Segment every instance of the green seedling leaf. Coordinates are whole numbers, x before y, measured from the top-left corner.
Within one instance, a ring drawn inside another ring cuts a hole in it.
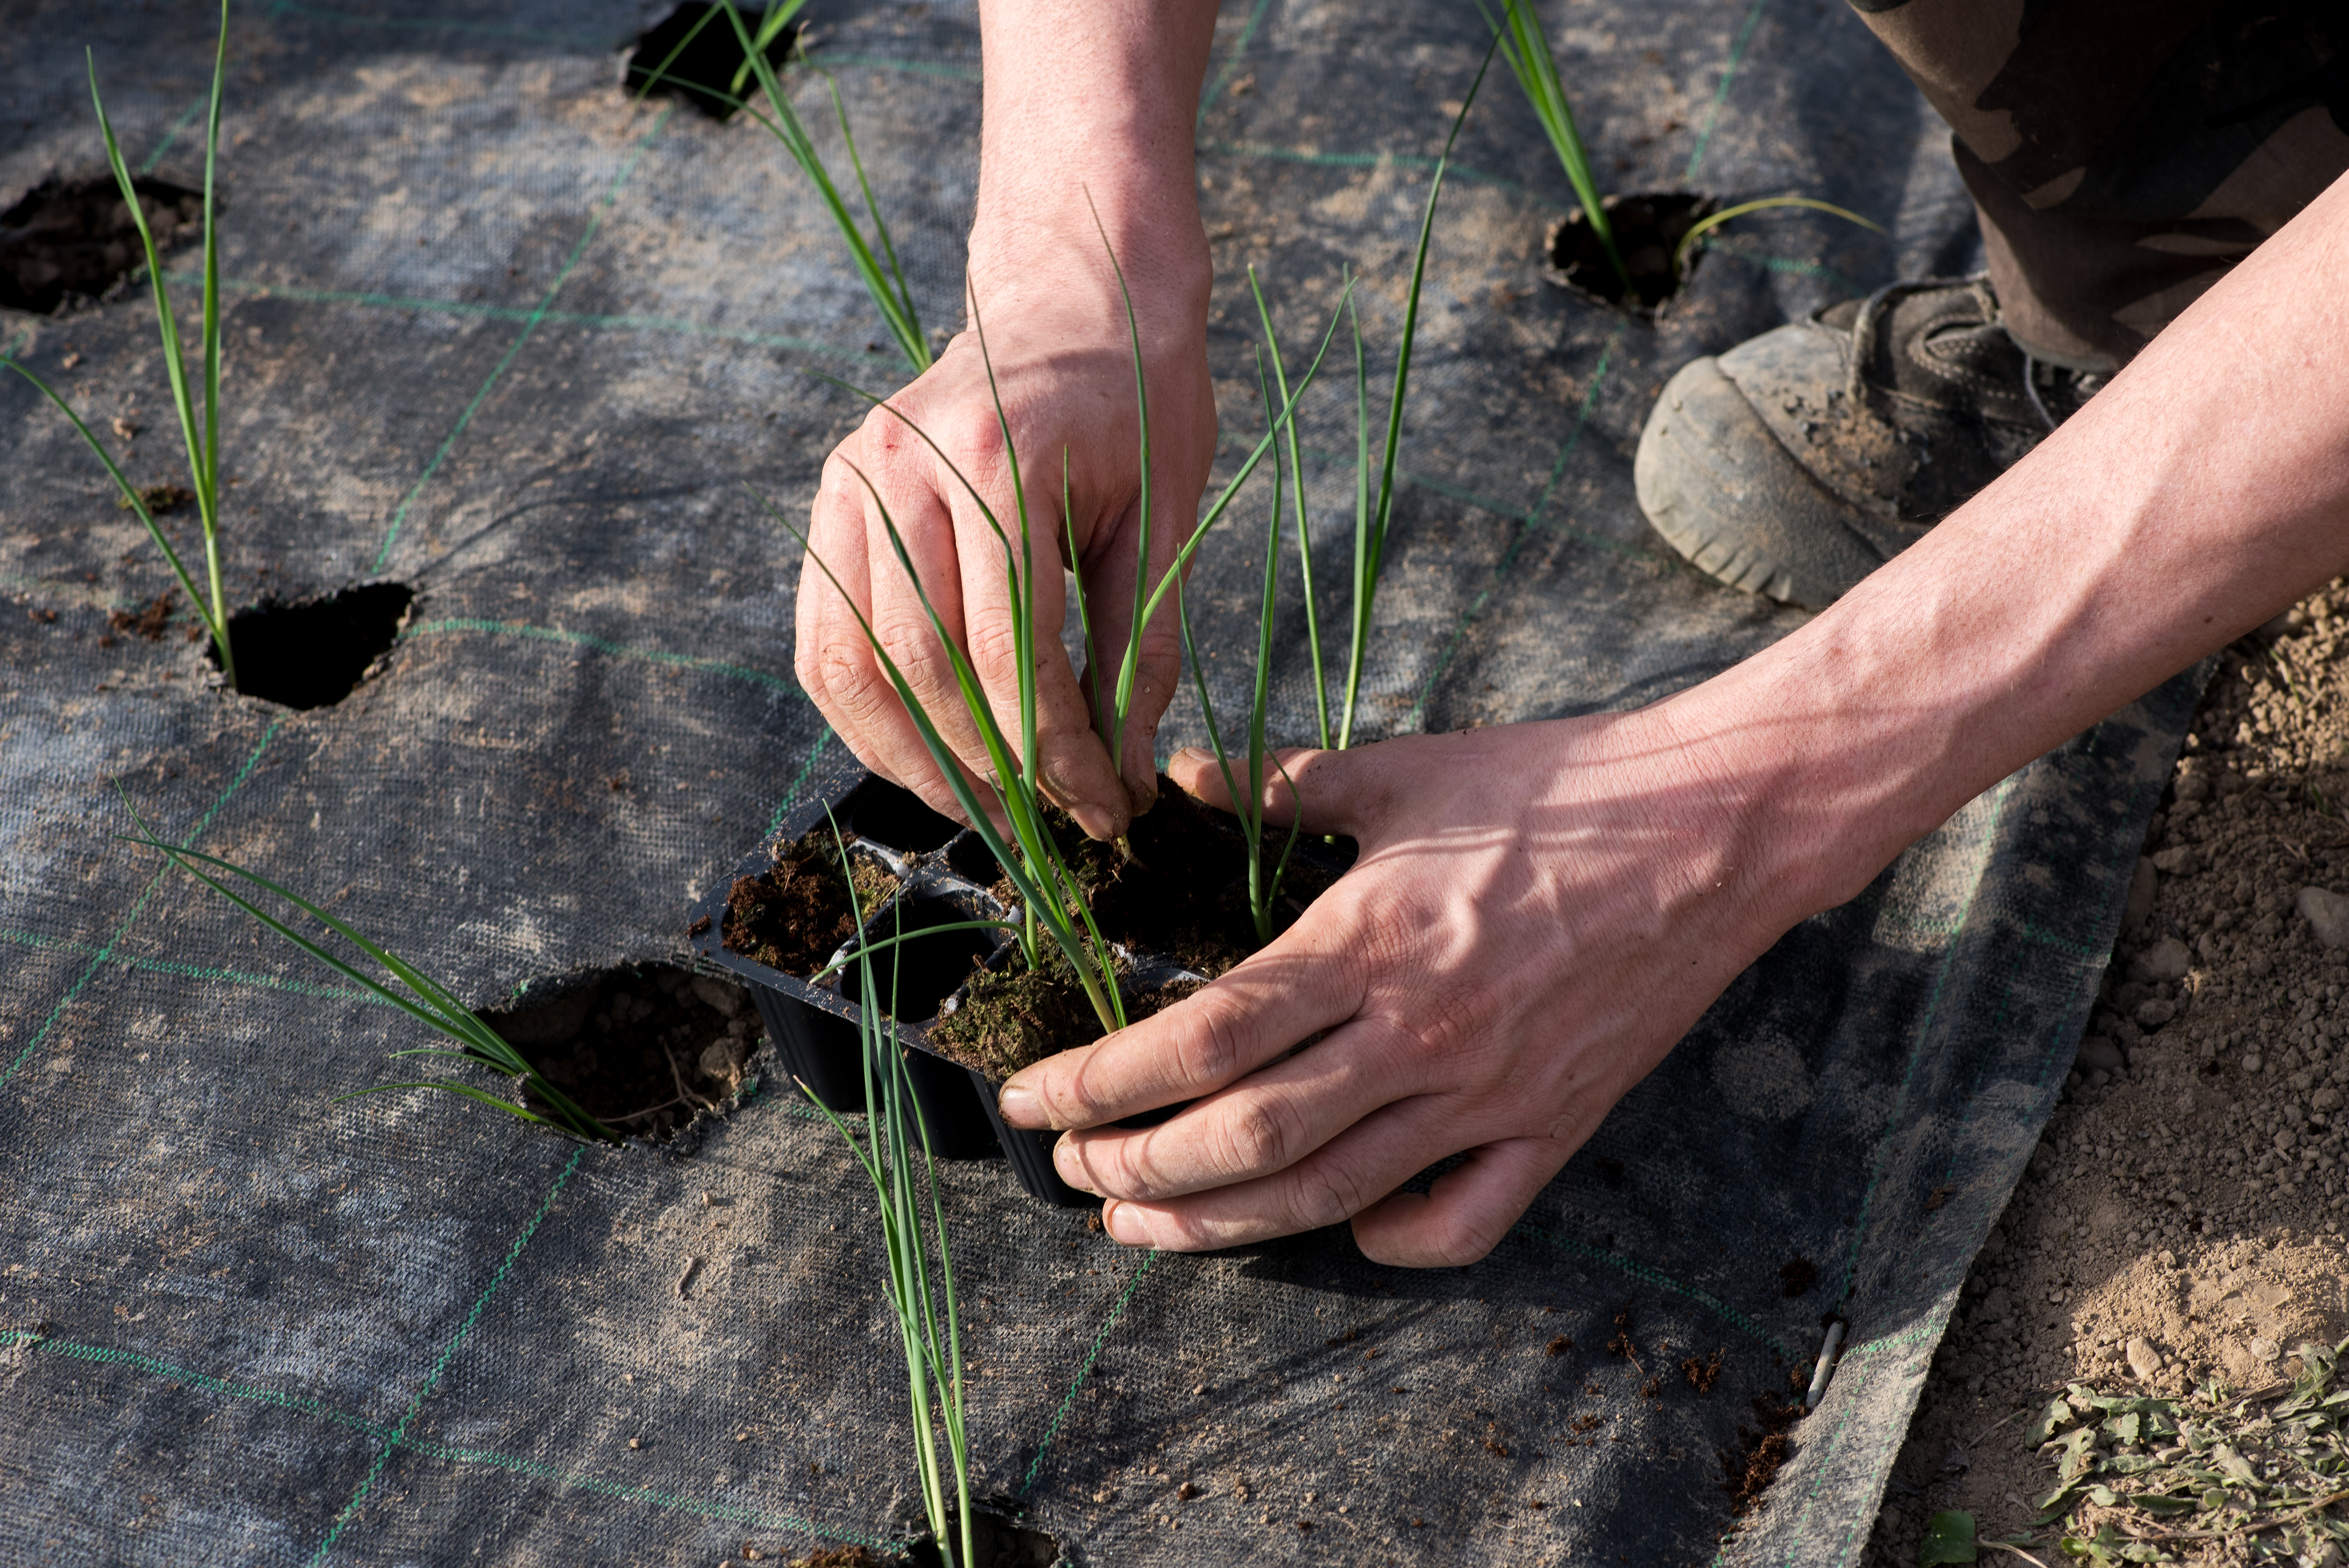
[[[2026,1446],[2035,1448],[2048,1441],[2062,1429],[2071,1424],[2075,1418],[2073,1408],[2061,1397],[2050,1401],[2046,1408],[2027,1431],[2025,1438]]]
[[[1533,12],[1530,0],[1503,0],[1504,15],[1497,23],[1479,0],[1480,12],[1494,31],[1496,44],[1548,138],[1591,228],[1619,280],[1627,298],[1632,294],[1631,279],[1619,252],[1609,219],[1547,37]]]
[[[2094,1484],[2087,1488],[2086,1494],[2088,1501],[2099,1506],[2107,1507],[2116,1506],[2119,1496],[2111,1487],[2102,1484]]]
[[[2091,1445],[2095,1435],[2094,1429],[2084,1427],[2068,1433],[2061,1441],[2058,1457],[2058,1477],[2066,1481],[2075,1479],[2090,1468],[2094,1458]]]
[[[2135,1445],[2139,1439],[2143,1423],[2141,1414],[2136,1410],[2110,1417],[2103,1423],[2102,1431],[2118,1444]]]
[[[1774,208],[1798,208],[1824,211],[1880,234],[1886,232],[1881,224],[1846,209],[1814,198],[1791,195],[1747,201],[1713,213],[1692,224],[1681,240],[1671,259],[1674,276],[1685,277],[1688,253],[1702,235],[1737,217]]]
[[[2193,1500],[2155,1493],[2130,1494],[2127,1501],[2132,1505],[2150,1512],[2166,1516],[2192,1512],[2197,1505]]]
[[[185,444],[204,544],[210,595],[202,593],[170,538],[103,445],[65,399],[32,370],[10,356],[0,355],[0,364],[29,382],[63,412],[117,486],[128,508],[136,512],[211,634],[229,687],[238,687],[229,633],[219,540],[220,309],[218,293],[215,179],[224,73],[228,0],[222,0],[207,124],[203,200],[201,368],[204,409],[198,419],[184,347],[151,231],[99,93],[93,56],[86,51],[86,69],[109,163],[141,243],[173,404]]]
[[[1950,1510],[1934,1513],[1929,1520],[1917,1553],[1917,1568],[1939,1568],[1947,1564],[1974,1563],[1978,1559],[1975,1517],[1966,1511]]]
[[[2210,1458],[2217,1470],[2236,1483],[2255,1489],[2260,1483],[2256,1468],[2231,1445],[2221,1443],[2212,1449]]]

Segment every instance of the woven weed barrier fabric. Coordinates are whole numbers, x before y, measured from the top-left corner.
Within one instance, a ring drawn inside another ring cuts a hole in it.
[[[115,779],[164,834],[287,880],[485,1006],[530,983],[684,954],[684,910],[842,757],[789,675],[797,552],[745,496],[746,482],[797,512],[859,405],[810,371],[887,387],[900,372],[804,181],[757,128],[622,92],[619,51],[654,15],[610,4],[280,4],[243,7],[233,26],[222,163],[228,579],[238,603],[395,582],[417,594],[396,645],[347,699],[301,712],[212,688],[183,607],[157,641],[108,623],[168,586],[166,570],[62,420],[13,377],[0,391],[0,1560],[18,1563],[688,1563],[904,1539],[915,1523],[904,1386],[861,1181],[831,1129],[772,1088],[667,1147],[581,1148],[444,1096],[328,1097],[395,1077],[421,1032],[128,845]],[[1371,1269],[1339,1230],[1216,1256],[1135,1255],[1019,1193],[999,1160],[943,1168],[974,1371],[970,1407],[980,1491],[1019,1507],[1078,1563],[1854,1561],[1951,1303],[2050,1109],[2108,954],[2128,872],[2193,694],[2183,678],[1990,791],[1845,906],[1792,932],[1621,1106],[1488,1260],[1440,1274]],[[1630,455],[1655,389],[1684,360],[1898,275],[1966,269],[1978,247],[1940,126],[1840,5],[1578,2],[1544,7],[1604,176],[1617,189],[1813,194],[1884,220],[1890,237],[1783,212],[1733,225],[1660,325],[1626,320],[1540,281],[1541,231],[1568,203],[1556,161],[1505,76],[1485,84],[1443,206],[1367,712],[1372,736],[1633,706],[1706,677],[1800,623],[1681,568],[1639,519]],[[1198,126],[1226,470],[1257,432],[1243,263],[1257,263],[1294,353],[1320,329],[1350,266],[1382,376],[1431,163],[1483,51],[1474,8],[1230,0]],[[812,11],[928,325],[955,319],[980,97],[970,7],[820,3]],[[193,182],[212,28],[203,6],[18,5],[0,69],[0,201],[100,166],[81,62],[90,46],[131,163]],[[174,479],[177,440],[145,299],[134,291],[57,318],[0,315],[0,333],[106,429],[121,418],[137,481]],[[1764,1394],[1784,1398],[1833,1313],[1850,1320],[1851,1347],[1759,1510],[1734,1518],[1723,1480]],[[1350,523],[1350,387],[1326,385],[1303,413],[1327,583]],[[1206,551],[1193,600],[1209,646],[1242,645],[1263,491]],[[1310,735],[1291,556],[1275,727]],[[814,77],[793,76],[823,148],[838,150]],[[1211,672],[1237,705],[1245,655]]]

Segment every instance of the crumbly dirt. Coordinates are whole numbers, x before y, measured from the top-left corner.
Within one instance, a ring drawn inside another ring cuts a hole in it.
[[[746,1086],[751,1059],[764,1035],[747,991],[731,982],[662,965],[605,972],[550,1000],[481,1015],[483,1020],[582,1109],[620,1134],[665,1143],[703,1113],[724,1114]]]
[[[738,879],[730,893],[721,936],[727,949],[802,979],[820,969],[855,932],[854,911],[860,905],[868,913],[878,909],[898,886],[898,879],[882,868],[850,857],[857,903],[852,903],[848,882],[841,875],[839,846],[828,821],[776,852],[767,872]]]
[[[1042,1057],[1100,1039],[1104,1030],[1063,954],[1053,949],[1042,969],[1016,968],[987,975],[973,985],[959,1006],[931,1029],[926,1038],[939,1052],[999,1081]],[[1180,981],[1126,995],[1124,1006],[1128,1026],[1165,1009],[1200,989],[1200,981]]]
[[[2349,1326],[2343,1227],[2349,1219],[2342,1112],[2349,1080],[2348,950],[2327,946],[2308,912],[2330,920],[2325,899],[2304,892],[2349,893],[2349,710],[2338,662],[2349,650],[2349,593],[2339,581],[2225,655],[2147,839],[2127,922],[2063,1101],[1968,1281],[1889,1485],[1867,1557],[1881,1568],[1913,1563],[1929,1517],[1943,1508],[1971,1511],[1984,1539],[2029,1531],[2057,1472],[2024,1439],[2042,1410],[2075,1378],[2108,1394],[2258,1389],[2292,1375],[2301,1343],[2335,1344]],[[2216,1539],[2169,1541],[2161,1549],[2182,1563],[2248,1563],[2276,1539],[2233,1529]],[[2057,1561],[2054,1524],[2036,1532],[2043,1559]],[[2077,1507],[2061,1530],[2085,1530]],[[2326,934],[2349,941],[2348,920]]]
[[[0,214],[0,307],[49,315],[77,301],[104,296],[143,263],[143,249],[117,181],[109,173],[67,181],[52,176]],[[159,251],[165,253],[202,233],[202,193],[167,181],[141,175],[131,181]]]
[[[1628,300],[1624,284],[1579,207],[1551,225],[1543,242],[1549,281],[1571,291],[1645,314],[1652,313],[1677,293],[1684,280],[1672,267],[1673,253],[1689,229],[1716,207],[1712,199],[1686,191],[1609,195],[1600,201],[1631,284]]]
[[[1096,923],[1106,940],[1160,956],[1212,979],[1262,946],[1256,933],[1247,892],[1245,842],[1232,817],[1202,805],[1162,775],[1157,805],[1132,823],[1125,849],[1090,839],[1060,811],[1050,815],[1054,836],[1089,901]],[[1287,928],[1334,880],[1325,870],[1291,855],[1273,914],[1274,934]],[[1287,835],[1268,830],[1259,851],[1268,878],[1278,865]],[[1019,901],[1008,878],[999,878],[989,892],[1007,905]]]

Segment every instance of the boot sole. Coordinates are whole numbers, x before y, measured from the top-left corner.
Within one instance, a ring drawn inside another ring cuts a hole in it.
[[[1855,528],[1850,507],[1814,479],[1768,428],[1738,387],[1710,356],[1684,366],[1668,383],[1648,418],[1635,457],[1634,485],[1641,509],[1660,534],[1693,566],[1728,585],[1805,608],[1822,609],[1889,559]]]

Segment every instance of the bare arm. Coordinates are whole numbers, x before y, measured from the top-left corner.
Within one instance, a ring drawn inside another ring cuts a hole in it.
[[[1183,1249],[1221,1245],[1350,1219],[1366,1253],[1399,1264],[1461,1264],[1486,1252],[1621,1095],[1653,1067],[1734,976],[1798,920],[1854,896],[1904,848],[2000,779],[2349,567],[2349,180],[2343,181],[2249,258],[2025,461],[1797,634],[1701,686],[1631,714],[1397,740],[1350,753],[1288,753],[1308,826],[1360,837],[1361,863],[1273,945],[1185,1004],[1097,1045],[1030,1068],[1005,1089],[1006,1115],[1023,1125],[1073,1128],[1059,1155],[1064,1175],[1109,1197],[1107,1226],[1122,1241]],[[1156,1128],[1126,1131],[1102,1123],[1201,1094],[1201,1103]],[[1395,1189],[1444,1155],[1468,1154],[1423,1197]],[[1216,799],[1213,762],[1186,757],[1173,770],[1185,787]]]
[[[1153,400],[1153,505],[1159,520],[1193,519],[1215,452],[1216,418],[1204,351],[1210,268],[1196,207],[1191,127],[1213,31],[1214,0],[985,0],[981,9],[985,79],[980,179],[968,260],[968,291],[983,321],[1044,569],[1034,581],[1041,765],[1048,789],[1098,836],[1111,836],[1155,795],[1154,735],[1178,672],[1171,625],[1145,643],[1125,757],[1113,763],[1092,731],[1084,691],[1055,637],[1065,610],[1060,573],[1063,452],[1068,453],[1071,521],[1101,645],[1122,647],[1131,615],[1141,485],[1132,361],[1123,307],[1102,240],[1105,232],[1133,291]],[[812,546],[848,588],[973,776],[985,772],[985,754],[864,481],[871,480],[950,631],[969,653],[1006,731],[1017,734],[1018,681],[1000,552],[980,512],[947,466],[893,413],[876,409],[829,459],[812,514]],[[797,673],[826,718],[862,760],[951,814],[959,810],[841,596],[812,569],[802,573],[797,620]],[[976,334],[966,329],[925,375],[892,399],[977,485],[1008,529],[1015,518],[1009,478]],[[1153,574],[1170,564],[1179,530],[1154,529]]]

